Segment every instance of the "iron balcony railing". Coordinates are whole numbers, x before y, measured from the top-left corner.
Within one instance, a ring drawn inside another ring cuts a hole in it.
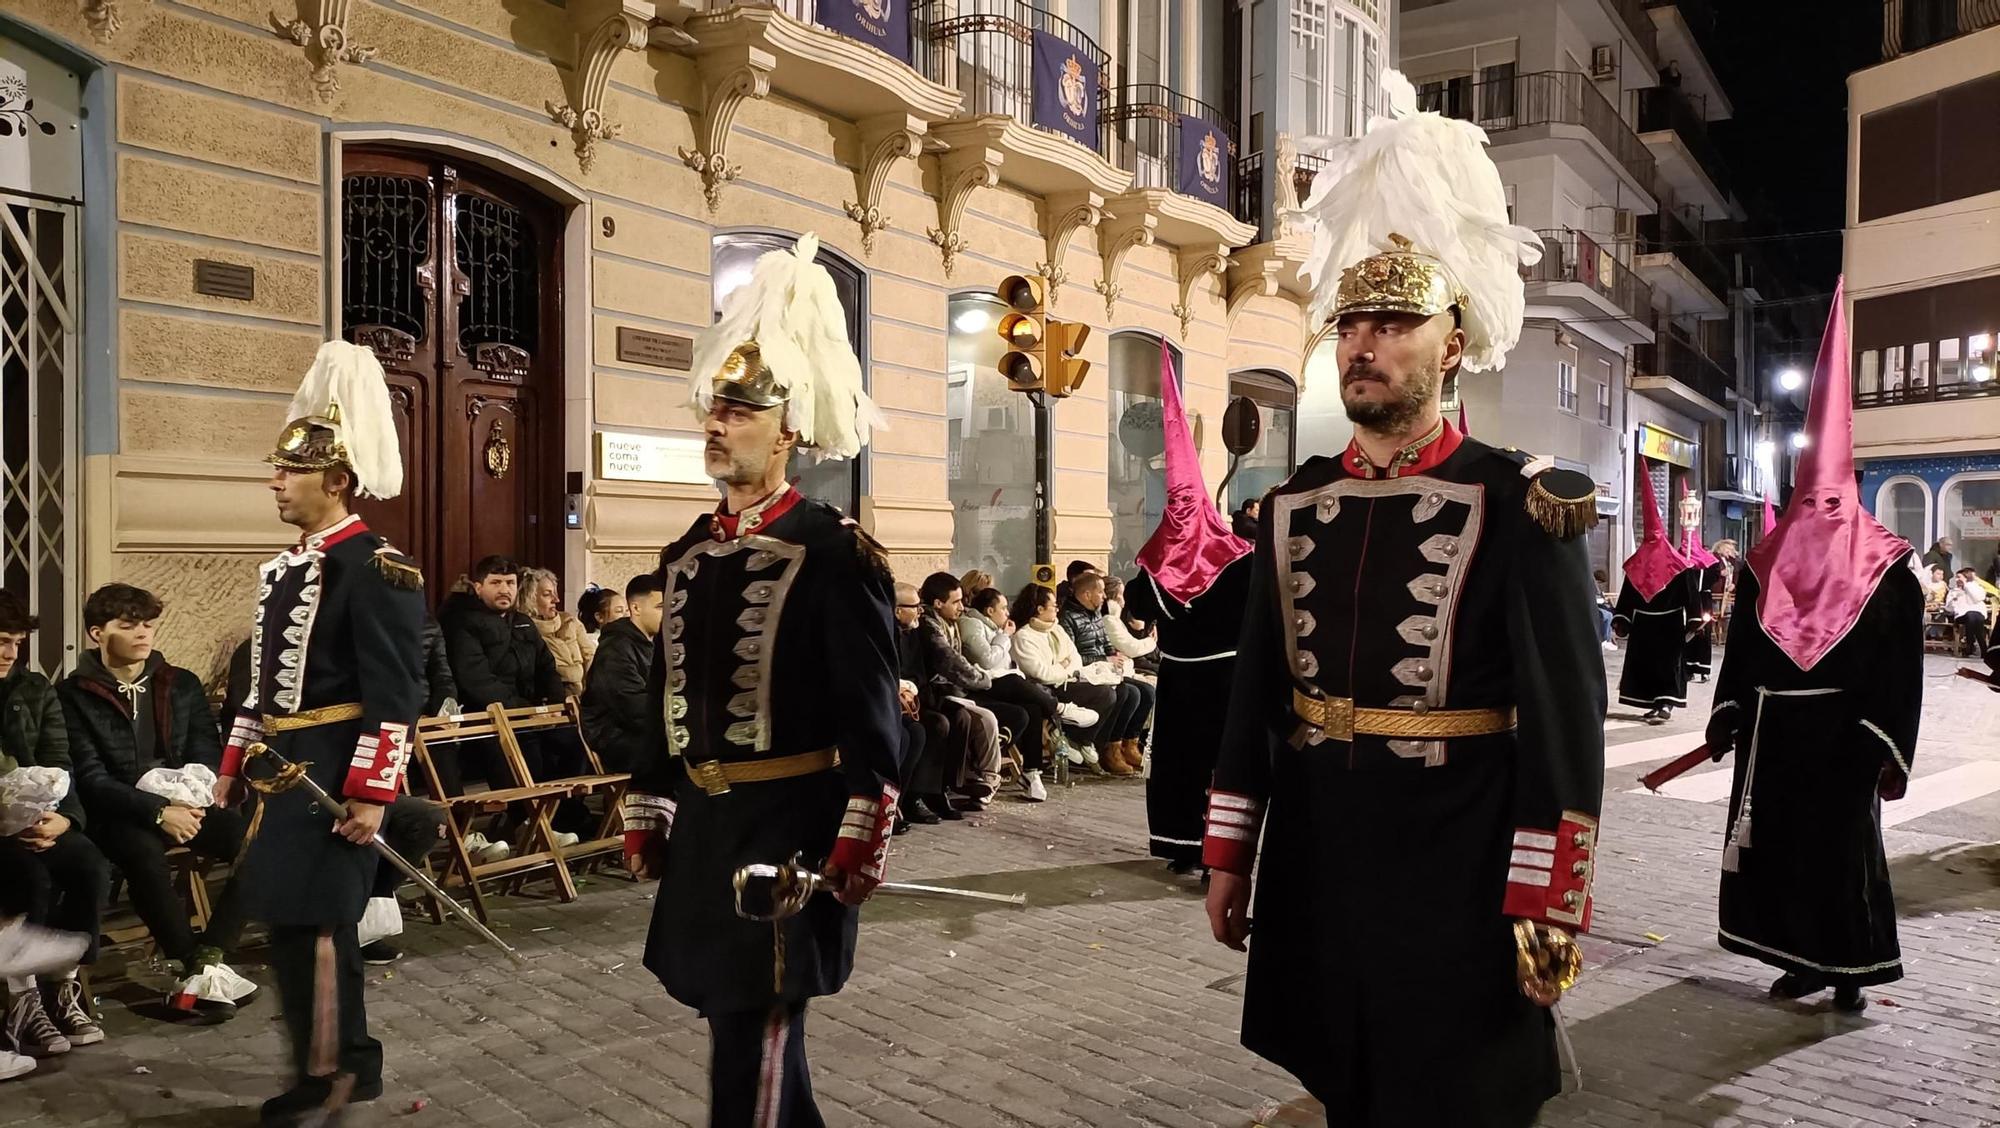
[[[1634,370],[1638,376],[1669,377],[1720,406],[1728,404],[1728,393],[1734,382],[1729,372],[1677,333],[1663,331],[1658,333],[1654,343],[1637,345],[1634,349]]]
[[[1556,124],[1580,125],[1590,132],[1633,178],[1650,190],[1655,178],[1655,160],[1637,135],[1582,72],[1545,71],[1480,82],[1431,83],[1419,88],[1419,109],[1474,122],[1491,135],[1532,127]],[[1494,136],[1493,144],[1506,144],[1506,137]]]
[[[1640,254],[1669,253],[1674,255],[1717,297],[1727,302],[1731,286],[1732,271],[1723,258],[1692,228],[1671,211],[1662,212],[1638,218],[1639,250]]]
[[[1180,189],[1182,121],[1191,118],[1213,125],[1226,139],[1226,151],[1220,154],[1224,199],[1234,201],[1236,194],[1237,146],[1235,126],[1221,110],[1159,84],[1133,84],[1112,91],[1100,114],[1100,128],[1104,135],[1103,146],[1113,153],[1116,166],[1135,174],[1133,187]]]
[[[1570,229],[1540,231],[1544,255],[1536,265],[1523,268],[1523,277],[1530,283],[1578,283],[1589,287],[1612,302],[1617,309],[1635,320],[1648,321],[1652,304],[1650,286],[1616,258],[1610,244],[1598,242],[1587,235]]]
[[[1696,104],[1677,88],[1654,87],[1638,90],[1638,130],[1642,133],[1670,130],[1679,137],[1720,192],[1726,196],[1729,191],[1726,166],[1711,138],[1706,120]]]
[[[1258,152],[1245,155],[1237,161],[1234,217],[1240,221],[1255,225],[1259,228],[1259,242],[1268,242],[1273,235],[1264,222],[1264,172],[1266,153]],[[1297,158],[1292,176],[1295,195],[1302,205],[1311,195],[1318,172],[1328,163],[1324,156],[1300,154]]]
[[[1989,27],[2000,25],[2000,0],[1884,0],[1882,58],[1886,60]]]
[[[1067,21],[1022,0],[929,0],[912,10],[913,33],[917,39],[917,69],[928,78],[964,95],[961,116],[1005,115],[1032,127],[1035,88],[1034,33],[1048,33],[1093,62],[1098,73],[1098,106],[1101,113],[1111,103],[1105,83],[1110,64],[1107,54],[1087,35]],[[1109,131],[1098,129],[1094,149],[1109,161]]]

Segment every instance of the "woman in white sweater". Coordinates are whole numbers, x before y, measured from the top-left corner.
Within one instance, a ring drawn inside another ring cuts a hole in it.
[[[1012,612],[1017,628],[1013,635],[1012,656],[1024,676],[1049,689],[1058,701],[1094,713],[1090,726],[1078,726],[1077,737],[1087,743],[1095,743],[1099,719],[1117,702],[1114,686],[1092,684],[1085,679],[1085,666],[1074,643],[1058,624],[1055,592],[1031,583],[1016,598]],[[1062,711],[1067,721],[1072,715],[1069,710]]]

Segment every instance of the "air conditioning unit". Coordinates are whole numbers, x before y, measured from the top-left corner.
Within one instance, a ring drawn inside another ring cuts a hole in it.
[[[1603,81],[1617,78],[1618,69],[1614,48],[1610,44],[1592,47],[1590,69],[1590,74],[1593,80]]]
[[[1614,214],[1614,242],[1629,243],[1636,240],[1636,215],[1633,211],[1625,209],[1617,209]]]

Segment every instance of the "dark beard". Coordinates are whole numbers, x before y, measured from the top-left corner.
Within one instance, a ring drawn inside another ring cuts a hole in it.
[[[1400,395],[1386,402],[1349,403],[1343,398],[1343,406],[1349,420],[1358,426],[1387,435],[1404,432],[1421,417],[1430,403],[1436,399],[1442,375],[1438,366],[1411,373]]]

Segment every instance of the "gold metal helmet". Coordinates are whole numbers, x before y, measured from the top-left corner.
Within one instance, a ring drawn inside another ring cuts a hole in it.
[[[778,385],[770,368],[763,362],[761,350],[755,339],[739,343],[727,356],[713,378],[713,397],[761,409],[780,406],[787,402],[787,391]]]
[[[1414,250],[1411,241],[1398,233],[1389,235],[1394,249],[1373,254],[1346,268],[1340,277],[1330,319],[1335,321],[1348,313],[1387,312],[1434,316],[1463,305],[1468,299],[1439,258]]]
[[[278,467],[299,472],[318,472],[349,464],[349,453],[339,431],[341,421],[338,403],[329,403],[322,417],[299,418],[287,423],[281,432],[275,448],[263,461]]]

